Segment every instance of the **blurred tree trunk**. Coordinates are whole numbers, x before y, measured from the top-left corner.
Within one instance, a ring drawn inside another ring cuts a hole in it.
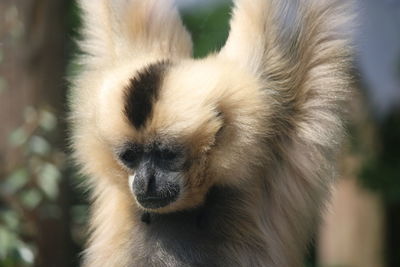
[[[0,115],[1,128],[0,137],[0,152],[7,151],[7,136],[14,129],[22,124],[24,111],[26,106],[51,105],[59,111],[64,109],[62,102],[64,97],[65,83],[64,79],[66,60],[66,15],[69,0],[1,0],[0,5],[0,77],[0,90],[1,94],[0,105],[2,111]]]
[[[322,227],[319,242],[319,258],[320,262],[319,266],[368,267],[384,267],[383,259],[384,229],[384,211],[382,201],[377,194],[371,192],[363,188],[358,184],[357,177],[346,177],[340,180],[333,195],[333,201],[328,214],[325,218],[325,225]]]
[[[65,84],[64,77],[66,62],[66,39],[67,33],[66,16],[69,0],[0,0],[0,123],[1,127],[0,136],[0,177],[3,177],[14,168],[27,165],[26,159],[19,150],[8,145],[9,135],[17,128],[24,124],[25,118],[33,110],[26,107],[45,107],[53,111],[59,119],[64,110],[63,99],[65,95]],[[33,241],[37,246],[37,253],[35,261],[36,266],[55,267],[71,266],[71,244],[69,236],[68,215],[66,207],[65,182],[61,182],[59,190],[60,194],[54,204],[60,208],[58,216],[44,216],[40,208],[24,214],[24,220],[30,220],[32,227]],[[61,122],[56,130],[55,138],[51,140],[51,146],[61,148],[64,130]],[[6,203],[12,205],[16,203]]]
[[[359,177],[362,169],[371,157],[376,156],[377,146],[377,139],[375,125],[368,117],[368,112],[361,100],[363,96],[359,95],[352,100],[353,106],[351,112],[352,119],[350,136],[348,146],[343,153],[341,164],[340,178],[335,187],[332,197],[332,201],[324,218],[324,222],[320,230],[317,249],[319,266],[326,267],[336,266],[351,267],[384,267],[385,219],[384,204],[379,194],[371,191],[363,186]]]

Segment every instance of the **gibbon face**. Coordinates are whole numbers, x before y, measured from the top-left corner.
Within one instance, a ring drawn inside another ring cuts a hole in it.
[[[263,145],[260,141],[266,134],[268,107],[265,103],[267,97],[256,78],[233,64],[215,56],[202,60],[186,60],[176,61],[167,59],[144,64],[140,66],[127,64],[104,73],[104,77],[99,78],[100,90],[95,105],[96,132],[108,156],[104,156],[104,164],[97,162],[99,166],[108,166],[113,182],[122,185],[123,190],[130,191],[139,207],[156,212],[168,212],[195,207],[201,204],[210,188],[215,184],[240,186],[243,181],[239,177],[249,177],[249,172],[254,170],[257,163],[257,158],[262,157]],[[110,159],[116,164],[107,164]]]

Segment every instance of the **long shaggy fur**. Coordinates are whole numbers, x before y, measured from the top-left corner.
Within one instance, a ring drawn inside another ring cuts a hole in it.
[[[303,258],[335,174],[335,159],[343,134],[343,115],[350,90],[350,67],[351,51],[345,25],[351,22],[349,1],[339,0],[236,0],[231,21],[231,31],[225,47],[219,52],[199,61],[191,59],[191,39],[181,22],[175,6],[167,0],[80,0],[84,20],[83,39],[79,44],[84,53],[78,60],[83,70],[74,80],[70,101],[74,156],[87,176],[92,198],[90,239],[84,257],[84,267],[105,266],[267,266],[288,267],[301,266]],[[185,173],[185,190],[176,202],[163,209],[151,211],[142,208],[133,198],[128,185],[130,172],[117,161],[115,151],[126,139],[144,143],[159,139],[179,141],[187,147],[193,164]],[[143,70],[160,62],[169,66],[161,78],[158,94],[146,121],[140,121],[142,126],[136,129],[126,117],[126,91],[134,79],[143,76]]]

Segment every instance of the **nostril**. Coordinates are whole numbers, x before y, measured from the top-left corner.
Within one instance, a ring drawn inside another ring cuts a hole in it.
[[[155,175],[151,175],[148,181],[146,193],[150,196],[158,194],[157,193],[157,187],[156,182]]]

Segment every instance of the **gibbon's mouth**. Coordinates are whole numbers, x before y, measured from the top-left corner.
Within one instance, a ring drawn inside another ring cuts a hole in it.
[[[180,187],[178,184],[170,183],[166,183],[160,188],[152,188],[150,185],[147,190],[143,190],[140,184],[136,184],[136,186],[134,182],[133,187],[133,192],[135,196],[137,201],[143,208],[148,209],[159,209],[167,206],[177,200],[180,192]]]

